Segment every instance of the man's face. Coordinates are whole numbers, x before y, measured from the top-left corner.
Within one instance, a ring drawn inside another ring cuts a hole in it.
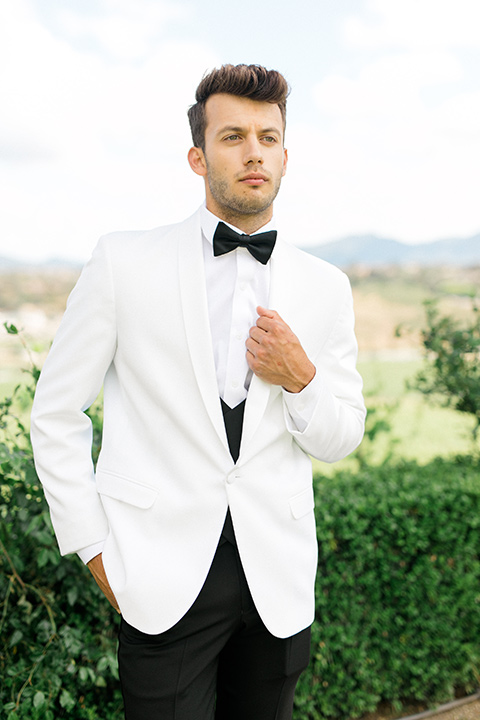
[[[209,210],[218,216],[239,226],[253,216],[259,216],[262,225],[272,216],[272,203],[278,192],[282,177],[286,172],[287,153],[283,146],[283,121],[278,105],[256,101],[227,94],[214,94],[206,102],[206,114],[205,149],[203,153],[198,147],[191,150],[197,153],[196,159],[199,164],[195,167],[189,154],[191,165],[195,172],[204,176],[206,187],[206,203]]]

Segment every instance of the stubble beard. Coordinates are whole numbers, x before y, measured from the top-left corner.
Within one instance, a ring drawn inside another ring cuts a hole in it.
[[[250,193],[243,196],[237,195],[231,190],[227,181],[217,176],[214,170],[207,163],[208,175],[207,175],[210,192],[217,204],[222,210],[222,218],[234,225],[235,218],[244,218],[247,216],[260,216],[268,212],[279,191],[281,183],[281,176],[277,179],[271,179],[268,181],[271,186],[267,195]]]

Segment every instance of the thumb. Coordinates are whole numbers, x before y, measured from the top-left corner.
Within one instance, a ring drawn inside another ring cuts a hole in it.
[[[274,318],[276,313],[272,310],[265,308],[262,306],[257,306],[256,310],[259,316],[264,316],[270,318]]]

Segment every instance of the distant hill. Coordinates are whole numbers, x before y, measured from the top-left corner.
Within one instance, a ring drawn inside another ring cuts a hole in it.
[[[347,267],[357,265],[369,267],[418,265],[419,266],[446,266],[469,267],[480,266],[480,233],[470,238],[462,239],[449,239],[411,245],[394,240],[370,235],[352,236],[324,244],[304,248],[307,252],[341,267]],[[81,263],[57,258],[36,263],[12,259],[8,257],[0,256],[0,274],[18,271],[26,271],[77,269],[81,268]]]
[[[60,258],[54,258],[38,262],[30,262],[9,257],[4,256],[0,256],[0,273],[10,273],[30,271],[55,270],[75,270],[81,268],[82,263]]]
[[[412,245],[393,240],[369,235],[363,236],[352,236],[336,241],[313,247],[303,248],[308,252],[341,267],[346,267],[354,265],[363,265],[369,267],[393,265],[446,266],[480,266],[480,234],[466,239],[450,239]]]

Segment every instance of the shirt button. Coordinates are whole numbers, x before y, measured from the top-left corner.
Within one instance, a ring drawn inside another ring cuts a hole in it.
[[[231,386],[231,387],[235,389],[238,388],[239,384],[237,381],[232,381]]]
[[[235,339],[239,341],[242,339],[242,334],[239,332],[238,331],[235,335]]]
[[[241,282],[240,285],[240,289],[241,291],[245,291],[247,287],[247,283],[245,282]]]

